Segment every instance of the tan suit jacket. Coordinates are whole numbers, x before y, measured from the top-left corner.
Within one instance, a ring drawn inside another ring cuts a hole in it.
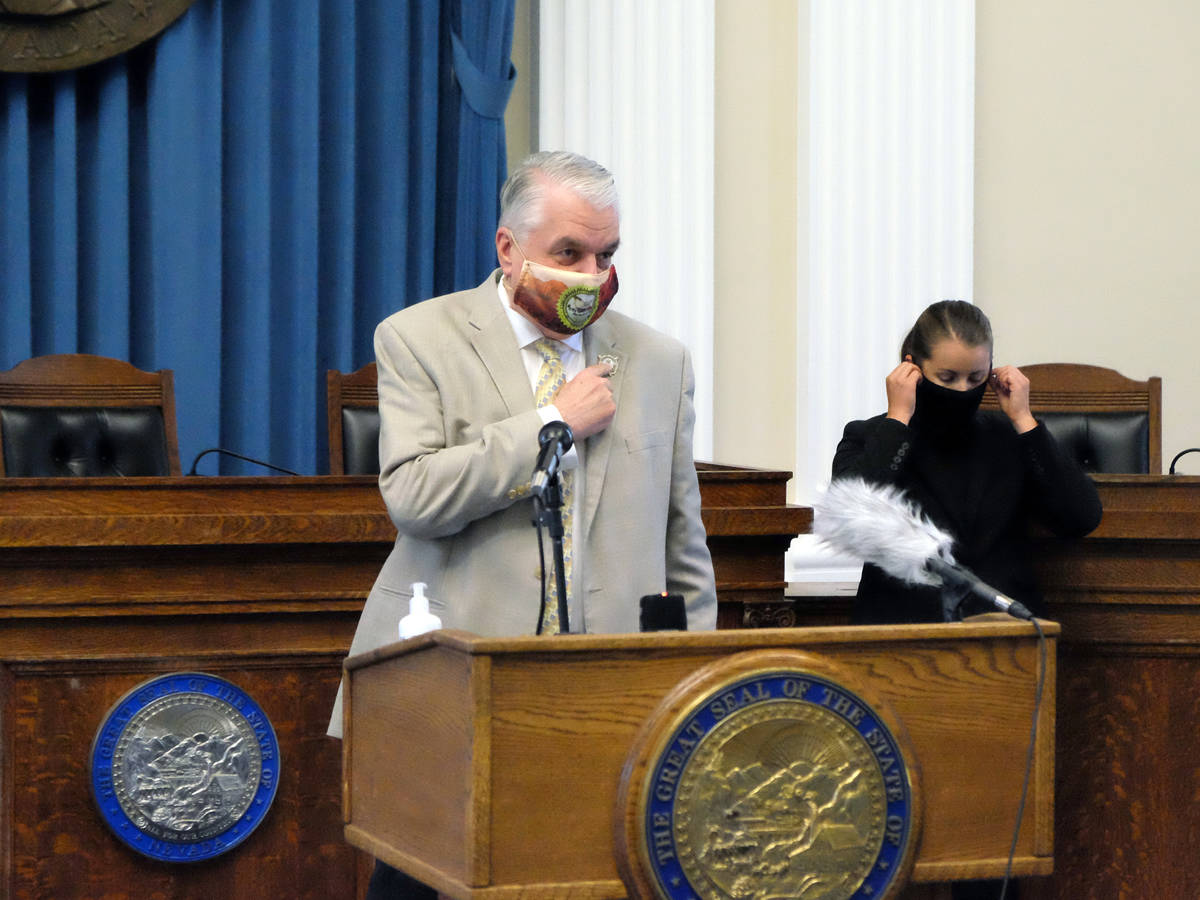
[[[536,459],[541,422],[513,330],[497,296],[498,270],[477,288],[429,300],[393,314],[379,325],[374,336],[379,379],[381,491],[399,536],[367,600],[350,652],[354,655],[398,640],[398,620],[407,612],[412,582],[426,582],[431,611],[447,626],[489,636],[529,634],[536,628],[540,597],[539,558],[528,486]],[[694,376],[685,346],[612,309],[584,331],[584,353],[589,366],[602,356],[617,360],[611,383],[617,411],[609,428],[585,440],[585,500],[572,539],[585,550],[585,584],[573,594],[569,611],[572,632],[633,633],[639,629],[639,597],[666,590],[684,595],[691,631],[715,628],[716,599],[712,567],[700,514],[700,497],[692,449]],[[340,711],[336,709],[330,733],[340,733]]]

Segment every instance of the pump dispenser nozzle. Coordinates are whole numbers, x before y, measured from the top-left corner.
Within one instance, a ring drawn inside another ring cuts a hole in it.
[[[399,637],[403,640],[441,627],[441,621],[439,617],[430,613],[428,599],[425,594],[426,583],[418,582],[412,584],[413,594],[410,602],[409,613],[399,621]]]

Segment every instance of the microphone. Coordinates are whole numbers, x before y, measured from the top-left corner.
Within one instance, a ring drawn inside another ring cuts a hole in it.
[[[961,596],[970,593],[998,609],[1015,617],[1030,620],[1033,614],[1022,604],[983,582],[966,568],[956,563],[951,552],[953,537],[937,526],[896,487],[870,484],[859,477],[834,480],[814,504],[813,534],[821,541],[832,548],[875,564],[892,577],[911,585],[941,586],[945,592]]]
[[[260,460],[218,447],[202,450],[195,458],[187,475],[192,476],[197,474],[196,468],[200,459],[211,453],[226,455],[290,475],[297,476],[301,474],[294,471]]]
[[[532,476],[530,490],[532,495],[540,499],[550,479],[557,473],[562,457],[573,445],[573,435],[569,426],[564,422],[555,420],[543,425],[538,436],[540,450]]]

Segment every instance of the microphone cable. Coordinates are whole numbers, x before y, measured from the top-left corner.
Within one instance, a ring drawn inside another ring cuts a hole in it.
[[[1012,873],[1012,868],[1025,808],[1035,752],[1038,722],[1042,705],[1047,667],[1047,640],[1037,619],[1032,617],[1029,621],[1037,632],[1039,641],[1039,669],[1035,699],[1025,766],[1025,773],[1017,812],[1016,823],[1013,834],[1004,877],[1001,886],[999,900],[1005,900]]]
[[[535,635],[541,635],[543,631],[545,611],[547,596],[547,588],[545,554],[542,532],[541,516],[538,510],[541,500],[535,496],[534,501],[535,507],[535,515],[534,522],[537,539],[539,566],[540,588],[540,598]]]

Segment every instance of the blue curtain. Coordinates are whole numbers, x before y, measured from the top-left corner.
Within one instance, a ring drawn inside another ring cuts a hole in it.
[[[51,75],[0,75],[0,369],[37,354],[85,352],[123,358],[144,369],[175,370],[181,458],[185,472],[200,449],[219,446],[305,473],[326,472],[325,370],[352,370],[371,360],[373,326],[390,312],[436,294],[478,284],[495,265],[493,238],[505,165],[503,112],[516,74],[510,62],[514,0],[199,0],[158,38],[124,56],[77,71]],[[218,464],[225,473],[267,474],[264,469],[225,458]],[[218,463],[207,457],[200,471],[216,471]]]

